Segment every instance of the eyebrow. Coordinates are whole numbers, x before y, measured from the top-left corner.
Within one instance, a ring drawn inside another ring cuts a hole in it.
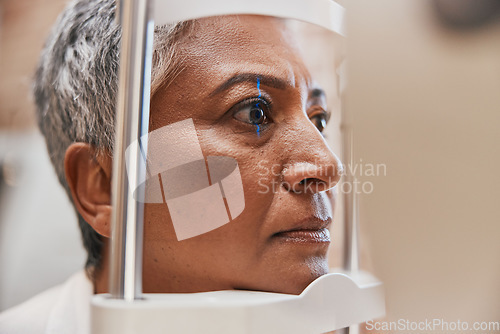
[[[317,98],[326,97],[326,94],[324,90],[319,88],[314,88],[310,93],[310,97],[313,98]]]
[[[292,86],[288,81],[281,79],[277,77],[259,74],[251,73],[242,73],[233,76],[223,83],[216,88],[209,96],[211,97],[220,93],[224,91],[237,84],[244,82],[253,82],[257,83],[260,79],[260,83],[264,85],[279,89],[285,89]]]

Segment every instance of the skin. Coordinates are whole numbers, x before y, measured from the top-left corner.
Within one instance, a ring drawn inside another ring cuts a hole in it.
[[[210,232],[178,242],[166,204],[145,204],[143,291],[148,292],[194,292],[231,289],[244,289],[298,294],[316,278],[328,272],[327,253],[329,242],[301,238],[301,233],[330,227],[334,200],[328,191],[340,179],[340,162],[330,150],[317,126],[328,117],[324,96],[320,94],[282,22],[272,18],[252,16],[201,19],[195,24],[189,36],[182,37],[178,51],[181,71],[173,82],[160,88],[151,99],[150,131],[189,118],[193,119],[204,156],[229,156],[237,160],[241,174],[245,196],[245,211],[231,222]],[[95,230],[105,237],[109,237],[111,160],[104,156],[93,158],[92,148],[82,143],[75,143],[68,149],[65,162],[67,178],[77,209]],[[95,280],[96,293],[107,291],[109,257],[105,251],[103,266]],[[258,102],[266,116],[258,128],[249,116]],[[232,77],[234,85],[226,84]],[[280,232],[301,230],[297,233]],[[260,93],[257,87],[257,79],[260,83]]]

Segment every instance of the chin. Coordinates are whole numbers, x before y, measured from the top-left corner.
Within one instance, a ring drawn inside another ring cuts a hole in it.
[[[314,269],[308,268],[311,270],[305,270],[300,276],[298,275],[296,283],[292,292],[288,292],[294,294],[299,294],[316,279],[328,273],[329,271],[328,266],[325,262],[325,264],[317,268],[315,267]]]
[[[290,266],[279,271],[275,271],[275,274],[273,278],[274,283],[271,283],[271,286],[266,289],[259,289],[266,291],[280,293],[293,294],[297,295],[301,294],[304,289],[316,279],[328,273],[329,273],[328,261],[324,258],[309,260],[302,263],[297,263]]]

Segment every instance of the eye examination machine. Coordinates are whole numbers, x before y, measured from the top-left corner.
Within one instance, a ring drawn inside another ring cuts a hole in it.
[[[316,148],[332,140],[339,146],[341,159],[346,164],[352,156],[352,139],[348,115],[341,108],[340,100],[346,84],[343,77],[344,8],[332,0],[215,0],[211,1],[123,0],[117,4],[117,20],[122,28],[112,187],[112,221],[109,293],[93,295],[91,310],[91,332],[95,334],[132,333],[324,333],[345,328],[355,334],[357,324],[385,315],[383,285],[375,277],[359,268],[357,199],[354,192],[340,194],[344,226],[343,267],[318,275],[300,294],[265,292],[251,282],[236,289],[204,289],[209,292],[172,293],[143,293],[143,267],[151,256],[143,252],[143,244],[159,242],[152,237],[144,240],[150,219],[167,212],[173,227],[174,243],[203,245],[209,242],[223,243],[226,237],[232,239],[232,228],[240,229],[237,233],[257,236],[274,222],[292,221],[296,213],[270,215],[281,208],[300,208],[299,195],[309,187],[315,187],[311,201],[315,201],[327,191],[334,192],[342,166],[328,163],[329,156]],[[268,233],[278,237],[269,242],[256,243],[259,253],[271,249],[260,263],[279,263],[288,258],[300,263],[303,254],[316,252],[327,231],[313,226],[311,219],[300,227],[283,225]],[[166,62],[154,47],[156,32],[175,30],[184,27],[177,35],[182,40],[196,38],[197,42],[173,48],[180,60],[166,76],[155,74],[155,69]],[[331,116],[340,126],[339,141],[326,123]],[[294,141],[304,134],[309,134],[300,142],[305,145],[302,154]],[[262,225],[260,230],[246,229],[246,221],[254,221],[248,226]],[[321,222],[321,204],[313,210]],[[308,117],[312,124],[297,123],[302,117]],[[236,247],[227,249],[228,254],[239,254]],[[215,52],[222,39],[224,52]],[[268,291],[281,291],[270,284]],[[294,242],[293,253],[286,247]],[[283,282],[294,279],[281,275]],[[170,249],[161,250],[168,256]],[[335,109],[338,115],[329,115]]]

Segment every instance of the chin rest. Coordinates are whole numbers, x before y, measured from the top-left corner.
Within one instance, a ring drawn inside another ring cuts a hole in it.
[[[385,305],[382,283],[367,272],[352,273],[337,271],[320,277],[314,281],[299,295],[235,290],[182,294],[144,294],[142,299],[133,302],[111,298],[109,294],[95,295],[92,301],[92,334],[170,333],[215,333],[248,334],[276,333],[299,334],[322,333],[346,327],[385,315]]]

